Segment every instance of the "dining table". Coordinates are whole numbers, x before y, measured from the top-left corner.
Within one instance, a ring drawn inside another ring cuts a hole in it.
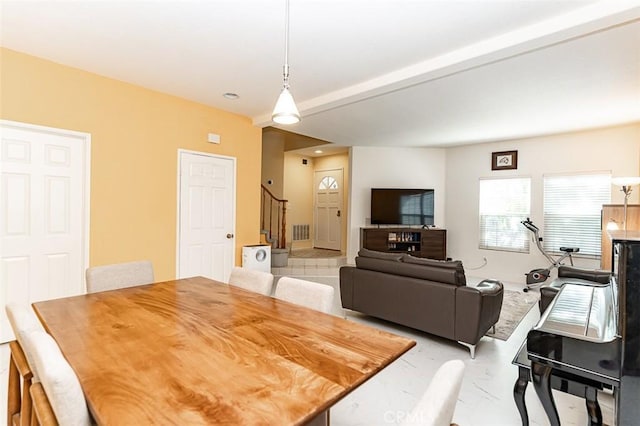
[[[274,425],[300,425],[315,421],[339,401],[413,347],[415,341],[357,322],[318,311],[202,277],[193,277],[33,303],[34,310],[47,331],[55,340],[79,379],[91,414],[98,425],[187,424]]]

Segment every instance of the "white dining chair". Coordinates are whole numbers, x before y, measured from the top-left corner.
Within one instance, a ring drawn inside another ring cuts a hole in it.
[[[464,374],[465,364],[460,360],[452,360],[446,362],[438,368],[427,389],[414,409],[406,417],[402,425],[439,426],[450,426],[452,421]]]
[[[9,343],[10,357],[7,392],[7,410],[8,418],[15,424],[25,425],[29,423],[32,411],[32,403],[30,391],[32,384],[39,381],[34,365],[32,351],[24,336],[33,331],[45,331],[33,310],[29,307],[9,302],[5,307],[7,316],[15,336],[16,340]]]
[[[154,283],[154,273],[152,263],[147,260],[91,267],[86,270],[87,293],[93,293],[147,284]]]
[[[50,405],[58,425],[83,426],[91,424],[91,419],[80,383],[75,373],[63,355],[55,340],[44,331],[34,331],[25,335],[25,339],[33,350],[33,355],[36,368],[39,374],[40,382],[47,401]],[[46,403],[44,409],[39,397],[33,399],[35,412],[37,417],[43,417],[38,423],[47,424],[42,413],[46,412]],[[32,391],[32,396],[38,393],[38,387]]]
[[[272,294],[274,277],[271,273],[238,267],[233,267],[229,279],[229,284],[235,286],[267,296]]]
[[[6,314],[17,341],[25,355],[28,363],[31,368],[34,369],[33,357],[32,354],[33,350],[29,346],[28,342],[25,340],[25,336],[29,333],[35,331],[45,331],[40,321],[33,310],[28,306],[15,303],[8,303],[5,307]],[[34,370],[33,374],[36,382],[37,380],[37,374]]]
[[[328,285],[318,283],[290,277],[281,277],[277,283],[275,293],[276,298],[283,300],[325,313],[331,313],[333,308],[334,288]]]

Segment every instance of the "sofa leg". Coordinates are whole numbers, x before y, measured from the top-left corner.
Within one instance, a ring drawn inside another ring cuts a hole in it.
[[[476,345],[472,345],[464,342],[458,341],[458,343],[469,348],[470,352],[470,355],[472,359],[475,359],[475,351]]]
[[[492,327],[492,334],[496,335],[495,334],[496,332],[496,328],[495,323]]]

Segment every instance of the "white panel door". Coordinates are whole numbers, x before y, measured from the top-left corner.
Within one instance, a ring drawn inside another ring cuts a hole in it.
[[[235,159],[185,151],[179,151],[179,206],[178,219],[179,223],[178,236],[178,278],[202,276],[227,283],[234,262],[235,196]]]
[[[343,169],[335,169],[337,170],[316,171],[314,175],[315,199],[315,220],[314,247],[336,250],[341,250],[341,217],[342,213]]]
[[[14,302],[26,305],[35,301],[81,294],[85,292],[84,279],[88,251],[88,197],[90,137],[86,134],[2,121],[0,127],[0,305],[0,341],[5,342],[11,338],[10,329],[4,308],[6,303]]]

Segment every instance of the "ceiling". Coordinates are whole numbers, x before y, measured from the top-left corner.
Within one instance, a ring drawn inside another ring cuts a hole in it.
[[[344,146],[447,146],[536,136],[640,121],[640,0],[627,1],[537,0],[508,1],[328,0],[292,0],[290,8],[290,86],[303,118],[300,124],[280,128]],[[257,127],[273,126],[269,115],[282,86],[285,0],[130,1],[1,1],[0,42],[1,46],[250,117]],[[232,101],[221,96],[226,92],[236,92],[241,98]]]

